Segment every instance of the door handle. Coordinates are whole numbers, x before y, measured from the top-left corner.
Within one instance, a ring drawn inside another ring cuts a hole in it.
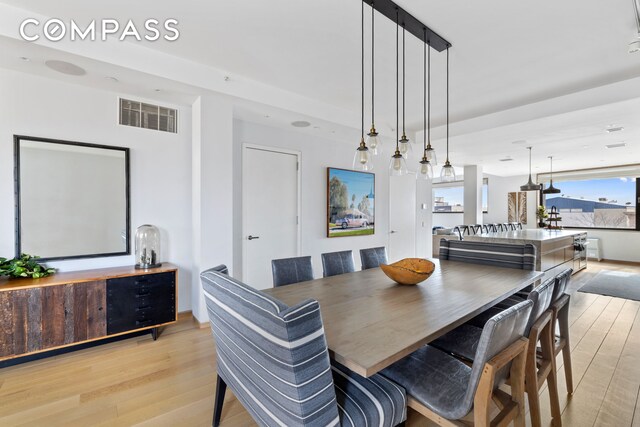
[[[391,229],[390,234],[394,234],[398,232],[394,230],[392,230]]]
[[[249,235],[248,238],[248,240],[259,239],[259,236],[255,236]]]

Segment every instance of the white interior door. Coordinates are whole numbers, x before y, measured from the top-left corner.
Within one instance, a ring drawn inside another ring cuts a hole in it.
[[[416,179],[415,174],[410,174],[403,176],[394,176],[390,177],[390,224],[389,247],[389,261],[394,262],[404,258],[415,257],[416,251]]]
[[[272,287],[271,259],[297,256],[299,249],[299,203],[298,154],[294,153],[274,151],[255,147],[244,146],[243,154],[243,281],[258,289]]]

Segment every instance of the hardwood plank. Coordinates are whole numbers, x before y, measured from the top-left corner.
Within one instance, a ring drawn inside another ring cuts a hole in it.
[[[74,335],[77,341],[82,341],[87,339],[87,334],[88,330],[87,323],[87,283],[78,283],[73,287],[74,297]]]
[[[106,284],[104,280],[100,281],[87,282],[87,339],[89,339],[106,336]]]
[[[68,344],[72,343],[76,341],[75,336],[74,330],[75,326],[74,293],[74,284],[68,284],[63,286],[64,312],[64,344]],[[84,313],[81,312],[77,314],[81,317]]]
[[[14,332],[13,323],[13,310],[12,306],[13,302],[13,292],[0,292],[0,357],[6,356],[14,354],[13,345],[13,336]]]
[[[37,288],[27,289],[28,295],[28,338],[27,351],[36,351],[41,349],[43,344],[42,339],[42,289]]]
[[[43,295],[42,300],[42,344],[43,348],[47,348],[64,345],[64,285],[42,288]]]
[[[12,292],[12,313],[13,335],[13,354],[16,354],[26,352],[28,347],[28,291],[25,289]]]

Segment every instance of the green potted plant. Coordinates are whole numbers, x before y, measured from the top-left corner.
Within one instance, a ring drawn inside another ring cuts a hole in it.
[[[54,273],[55,269],[39,264],[36,260],[40,257],[27,254],[21,254],[21,256],[13,259],[8,259],[0,257],[0,276],[8,276],[11,278],[40,278],[48,276]]]
[[[542,228],[545,227],[545,221],[549,216],[545,206],[541,205],[537,207],[537,210],[536,215],[539,220],[538,226]]]

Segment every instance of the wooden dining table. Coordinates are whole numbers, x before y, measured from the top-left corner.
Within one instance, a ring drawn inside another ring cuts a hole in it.
[[[360,375],[369,377],[451,330],[492,306],[540,279],[545,274],[538,271],[530,271],[434,259],[435,271],[427,280],[417,285],[399,285],[385,275],[381,269],[377,268],[323,278],[264,290],[290,306],[308,299],[314,299],[319,302],[329,351],[332,358]]]

